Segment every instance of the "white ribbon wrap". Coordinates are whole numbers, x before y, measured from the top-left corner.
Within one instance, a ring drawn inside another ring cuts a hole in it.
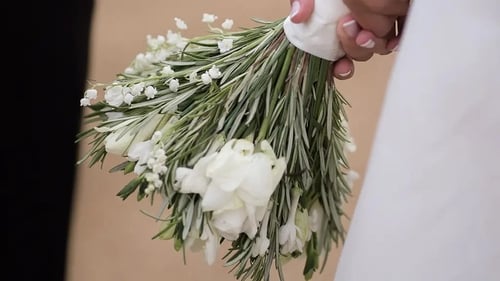
[[[300,23],[292,23],[290,16],[285,19],[284,26],[284,31],[289,41],[298,48],[306,52],[327,60],[334,61],[340,58],[345,54],[336,35],[336,31],[338,20],[349,12],[348,8],[344,4],[342,0],[315,0],[315,6],[311,16],[306,22]]]

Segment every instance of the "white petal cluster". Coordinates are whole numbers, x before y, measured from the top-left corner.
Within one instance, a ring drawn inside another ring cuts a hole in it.
[[[221,25],[222,28],[228,30],[230,30],[232,27],[234,23],[235,22],[231,19],[226,19]]]
[[[136,143],[142,142],[151,138],[158,124],[162,119],[164,115],[158,114],[152,118],[145,124],[143,124],[140,130],[136,134],[130,130],[126,126],[112,129],[107,129],[112,132],[105,138],[105,148],[107,152],[117,155],[124,156],[128,154],[129,148]],[[139,151],[143,151],[140,148]]]
[[[212,23],[216,21],[218,17],[216,15],[207,13],[203,13],[202,18],[202,22],[207,23]]]
[[[201,75],[201,79],[202,83],[206,84],[210,84],[211,83],[213,79],[217,79],[221,77],[222,75],[222,74],[219,68],[215,65],[213,65],[210,69]]]
[[[149,99],[154,98],[157,93],[156,87],[150,86],[145,86],[144,81],[139,83],[135,84],[130,87],[126,87],[119,85],[115,85],[105,89],[105,94],[104,98],[107,103],[112,106],[117,107],[121,106],[124,103],[130,105],[135,97],[139,95],[143,92],[145,96]]]
[[[167,43],[172,46],[175,46],[178,50],[182,49],[186,46],[187,42],[187,39],[182,36],[179,32],[173,32],[172,30],[168,30],[167,33]]]
[[[255,148],[253,142],[242,139],[231,139],[220,150],[204,157],[200,158],[193,168],[178,168],[176,172],[176,186],[181,193],[199,193],[202,198],[201,203],[202,211],[212,211],[211,224],[218,234],[229,240],[235,240],[242,232],[251,238],[255,237],[258,227],[264,216],[271,196],[282,177],[286,166],[285,159],[277,158],[269,143],[265,141],[261,142],[259,149]]]
[[[269,223],[270,213],[272,206],[272,201],[271,201],[266,212],[262,221],[261,222],[258,234],[252,247],[252,257],[260,256],[264,256],[266,253],[268,249],[270,244],[270,240],[267,236],[268,225]]]
[[[305,239],[305,235],[302,231],[296,224],[296,217],[298,209],[298,205],[301,194],[301,190],[298,188],[292,188],[292,203],[290,207],[290,212],[288,215],[287,221],[285,225],[280,226],[278,236],[280,246],[281,244],[280,253],[284,255],[290,254],[296,251],[302,252],[304,247]]]
[[[216,259],[218,250],[220,246],[220,237],[215,233],[211,229],[206,220],[201,231],[197,224],[195,225],[188,234],[184,243],[185,247],[195,252],[203,250],[205,259],[208,265],[213,265]]]
[[[232,49],[233,47],[233,39],[229,38],[225,38],[217,42],[220,53],[225,53]]]
[[[188,28],[187,25],[184,20],[183,20],[179,18],[175,17],[174,20],[178,29],[182,30],[186,30]]]
[[[97,97],[97,90],[95,89],[87,89],[84,94],[84,96],[81,100],[80,98],[80,106],[87,106],[91,105],[91,101],[96,99]]]

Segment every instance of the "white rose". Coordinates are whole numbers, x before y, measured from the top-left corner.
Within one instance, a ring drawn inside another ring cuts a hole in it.
[[[283,175],[286,164],[284,159],[277,159],[269,144],[264,141],[261,145],[261,151],[256,151],[253,143],[247,140],[239,139],[233,139],[225,144],[220,151],[201,158],[192,170],[185,168],[178,168],[177,176],[179,191],[184,193],[195,192],[202,196],[201,204],[203,211],[213,211],[212,218],[212,224],[224,238],[231,240],[236,239],[240,233],[246,233],[251,239],[255,236],[258,226],[264,215],[270,198]]]

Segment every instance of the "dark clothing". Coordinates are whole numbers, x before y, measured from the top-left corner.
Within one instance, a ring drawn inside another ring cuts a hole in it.
[[[75,137],[80,128],[82,108],[78,105],[86,86],[92,13],[94,4],[92,0],[64,0],[62,1],[37,1],[31,5],[33,15],[28,19],[28,24],[18,36],[28,36],[30,42],[28,47],[30,59],[22,75],[26,76],[24,88],[31,88],[28,96],[22,99],[31,99],[31,146],[19,152],[22,160],[20,166],[12,168],[20,172],[16,184],[7,188],[15,189],[15,193],[9,199],[9,239],[8,244],[9,250],[8,261],[14,263],[11,272],[10,280],[35,280],[60,281],[65,280],[65,271],[71,208],[75,179],[78,150]],[[24,7],[25,12],[30,7]]]

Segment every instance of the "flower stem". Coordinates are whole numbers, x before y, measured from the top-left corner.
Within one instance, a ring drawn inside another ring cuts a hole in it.
[[[256,140],[259,141],[263,140],[266,138],[272,117],[271,113],[277,102],[284,85],[289,72],[289,69],[291,64],[292,58],[295,52],[295,47],[290,44],[286,54],[286,56],[274,89],[272,96],[271,102],[266,116],[263,122]]]

